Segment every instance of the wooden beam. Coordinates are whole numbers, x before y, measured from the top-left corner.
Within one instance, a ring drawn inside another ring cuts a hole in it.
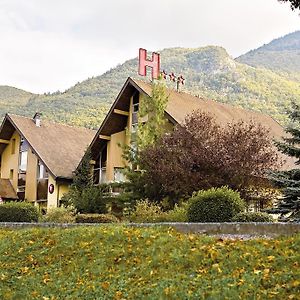
[[[111,139],[110,136],[103,135],[99,135],[99,137],[100,139],[109,140]]]
[[[114,111],[114,113],[126,116],[129,116],[129,112],[127,111],[120,110],[118,109],[114,109],[113,113]]]
[[[9,144],[10,141],[8,140],[0,139],[0,144]]]

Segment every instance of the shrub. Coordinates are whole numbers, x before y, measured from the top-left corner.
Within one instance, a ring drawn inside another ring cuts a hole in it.
[[[130,222],[143,223],[161,222],[165,221],[165,213],[162,211],[160,206],[147,200],[139,200],[141,201],[137,201],[135,208],[133,212],[129,217]]]
[[[34,204],[22,202],[10,202],[0,205],[0,222],[37,222],[39,218],[39,214],[37,208],[32,205]]]
[[[75,212],[74,207],[70,206],[68,207],[64,207],[52,208],[48,209],[47,214],[42,217],[42,221],[44,222],[63,223],[74,223],[75,221]]]
[[[245,205],[243,201],[240,197],[239,193],[232,190],[227,187],[222,187],[220,188],[213,188],[206,191],[200,191],[194,194],[194,196],[189,200],[189,204],[187,212],[188,222],[230,222],[233,216],[234,216],[245,209]]]
[[[232,222],[274,222],[274,220],[272,216],[266,213],[260,212],[242,212],[240,213],[239,213],[232,218]]]
[[[109,214],[80,214],[76,215],[76,220],[75,218],[76,223],[115,223],[119,222],[118,218],[113,215]]]
[[[184,206],[175,205],[174,209],[169,211],[165,213],[165,221],[168,222],[187,222],[187,209],[186,205]]]
[[[102,189],[96,186],[88,186],[82,190],[72,187],[68,193],[63,196],[62,202],[67,204],[71,204],[75,207],[78,212],[83,213],[104,213],[107,211],[106,206],[106,199],[105,194]]]

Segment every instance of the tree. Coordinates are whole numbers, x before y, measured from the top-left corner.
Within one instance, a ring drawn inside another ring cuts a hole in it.
[[[280,214],[280,220],[285,221],[300,221],[300,168],[296,168],[290,170],[278,172],[273,172],[270,177],[277,187],[281,188],[284,195],[277,208],[269,211],[269,212],[276,213]],[[292,122],[290,126],[287,127],[286,131],[289,135],[289,137],[283,138],[283,142],[276,142],[277,149],[283,153],[291,157],[294,157],[296,161],[295,164],[300,165],[300,149],[299,145],[300,141],[300,108],[298,104],[293,103],[293,107],[291,113],[290,111],[289,116]]]
[[[79,190],[82,190],[93,185],[93,180],[91,171],[91,167],[90,163],[91,159],[91,150],[89,149],[88,148],[79,166],[75,171],[74,174],[72,187],[74,187]]]
[[[139,121],[146,117],[147,121],[145,122],[138,122],[137,139],[137,147],[139,151],[153,144],[164,134],[166,121],[165,114],[165,109],[168,101],[168,97],[165,84],[162,80],[157,80],[152,83],[152,88],[151,97],[147,96],[142,96],[140,101],[139,110]]]
[[[152,82],[152,91],[151,96],[142,96],[139,107],[139,123],[136,133],[131,133],[131,144],[124,147],[123,152],[123,157],[128,163],[125,173],[128,180],[126,183],[127,190],[130,190],[130,195],[131,199],[136,200],[143,199],[149,195],[153,198],[157,191],[145,182],[144,171],[141,166],[142,164],[140,158],[141,151],[154,144],[162,137],[166,130],[165,125],[166,125],[165,110],[168,101],[168,97],[165,83],[161,80],[157,80]],[[146,122],[141,122],[142,119],[147,119]]]
[[[191,195],[194,191],[227,185],[228,187],[241,192],[252,185],[267,185],[266,180],[261,179],[266,176],[267,170],[276,168],[279,164],[278,154],[274,150],[272,140],[267,130],[262,125],[256,125],[252,122],[248,123],[241,121],[223,126],[218,125],[214,117],[198,110],[187,117],[185,123],[175,127],[174,131],[165,135],[153,145],[140,152],[140,162],[143,170],[145,170],[143,179],[146,184],[145,188],[156,189],[156,198],[168,197],[175,200],[185,196]]]
[[[79,166],[74,173],[73,182],[68,192],[62,198],[62,203],[66,205],[73,205],[79,213],[102,213],[106,212],[105,194],[102,188],[93,185],[93,180],[90,163],[91,159],[91,152],[89,148],[85,154]]]
[[[300,9],[300,0],[277,0],[280,2],[289,2],[290,4],[291,9],[293,10]]]

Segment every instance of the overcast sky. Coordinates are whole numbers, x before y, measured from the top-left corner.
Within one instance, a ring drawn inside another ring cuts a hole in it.
[[[300,29],[300,19],[299,12],[292,12],[287,4],[282,4],[274,0],[157,0],[148,1],[132,0],[0,0],[0,85],[10,85],[36,93],[51,92],[59,90],[63,91],[78,82],[101,74],[120,63],[137,56],[139,47],[156,50],[172,47],[199,47],[209,45],[223,46],[231,56],[236,57],[273,39]]]

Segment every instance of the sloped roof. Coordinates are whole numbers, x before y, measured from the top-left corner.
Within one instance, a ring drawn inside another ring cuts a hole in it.
[[[241,120],[248,122],[253,121],[260,124],[269,129],[271,137],[277,140],[282,139],[286,134],[282,126],[270,116],[259,112],[244,109],[227,104],[220,103],[215,101],[197,97],[184,92],[178,92],[171,89],[167,89],[167,93],[169,94],[169,98],[165,113],[169,120],[173,123],[183,123],[186,117],[194,111],[199,110],[212,114],[220,125],[224,125],[229,122],[233,122]],[[132,94],[136,90],[149,96],[151,96],[152,89],[151,84],[143,81],[130,78],[128,78],[112,106],[101,126],[91,145],[92,150],[99,145],[99,138],[97,138],[100,134],[109,135],[118,131],[118,127],[111,127],[111,123],[116,123],[115,119],[121,116],[115,116],[112,111],[116,108],[126,110],[128,110],[129,106],[128,95]],[[296,167],[293,159],[279,153],[280,156],[286,161],[283,167],[285,169],[290,169]],[[123,130],[121,128],[126,122],[118,120],[119,130]]]
[[[64,178],[68,179],[72,178],[72,173],[78,165],[88,146],[91,142],[95,134],[95,131],[84,128],[79,128],[66,125],[60,124],[45,120],[41,120],[41,126],[37,127],[34,122],[33,119],[11,114],[7,114],[0,129],[0,139],[9,139],[14,131],[17,130],[22,137],[28,142],[33,151],[46,166],[47,168],[54,177]]]
[[[200,110],[215,116],[216,122],[221,125],[225,125],[230,122],[236,122],[242,120],[247,123],[251,121],[262,125],[270,131],[270,136],[276,140],[280,140],[287,135],[282,126],[270,116],[257,111],[249,110],[203,98],[197,97],[184,92],[178,92],[167,88],[169,95],[169,100],[165,112],[177,123],[183,123],[187,115],[191,114],[193,111]],[[145,93],[150,96],[152,91],[151,84],[138,80],[131,80]],[[290,169],[295,168],[295,160],[279,152],[279,155],[284,161],[283,169]],[[275,146],[273,151],[276,151]]]
[[[18,199],[18,197],[9,179],[0,179],[0,197],[3,199]]]

